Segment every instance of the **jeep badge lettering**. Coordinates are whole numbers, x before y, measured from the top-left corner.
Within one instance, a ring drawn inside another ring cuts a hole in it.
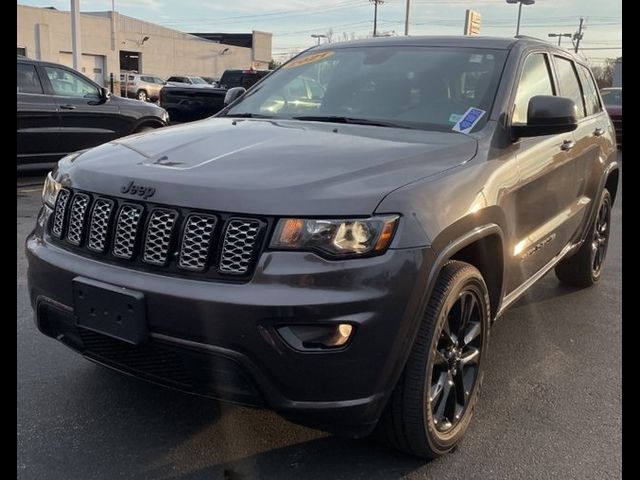
[[[155,193],[155,188],[135,184],[133,180],[130,183],[124,186],[120,189],[123,194],[137,195],[145,199],[152,197]]]

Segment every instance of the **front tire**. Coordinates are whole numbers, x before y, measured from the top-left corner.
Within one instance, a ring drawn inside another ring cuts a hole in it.
[[[583,288],[591,286],[599,280],[603,268],[608,246],[610,230],[612,202],[610,192],[605,188],[602,193],[596,216],[589,230],[587,237],[577,252],[570,257],[561,261],[555,268],[555,273],[560,282],[567,285]]]
[[[483,361],[488,343],[490,313],[488,291],[482,276],[474,266],[460,261],[450,261],[442,268],[425,312],[414,344],[401,377],[391,396],[374,433],[378,437],[391,446],[407,453],[430,459],[446,454],[455,448],[469,427],[480,392],[483,374]]]
[[[148,101],[148,95],[146,91],[144,90],[139,90],[136,95],[138,100],[145,102]]]

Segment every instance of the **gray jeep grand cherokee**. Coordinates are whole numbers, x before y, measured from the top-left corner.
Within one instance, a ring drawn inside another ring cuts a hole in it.
[[[403,37],[374,39],[321,46],[302,53],[227,106],[214,118],[121,139],[64,158],[48,177],[36,228],[27,241],[30,293],[38,328],[95,362],[167,386],[241,404],[271,408],[294,422],[352,436],[377,435],[401,450],[427,458],[450,452],[468,429],[479,395],[492,321],[553,267],[561,283],[584,287],[597,283],[603,268],[619,174],[614,129],[605,111],[591,72],[582,60],[543,41],[526,38]],[[313,92],[298,87],[312,82]]]

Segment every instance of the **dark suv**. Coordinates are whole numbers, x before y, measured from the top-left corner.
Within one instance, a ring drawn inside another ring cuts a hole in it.
[[[73,69],[59,64],[33,60],[17,56],[17,168],[41,168],[52,164],[69,153],[98,145],[123,136],[165,126],[168,122],[168,115],[164,108],[110,95],[109,91]]]
[[[300,424],[359,437],[373,433],[401,450],[427,458],[450,452],[468,429],[479,395],[492,322],[550,269],[566,284],[588,288],[601,278],[619,175],[614,132],[588,66],[580,59],[545,42],[527,38],[403,37],[381,38],[320,46],[297,56],[210,119],[113,142],[63,159],[48,177],[35,230],[27,240],[29,290],[39,329],[95,362],[164,385],[240,404],[267,407]],[[291,87],[304,77],[318,84],[313,102],[298,103]]]

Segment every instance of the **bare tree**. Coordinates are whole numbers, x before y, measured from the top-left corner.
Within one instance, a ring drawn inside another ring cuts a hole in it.
[[[602,64],[592,66],[592,71],[596,80],[598,87],[601,88],[611,87],[613,82],[613,76],[614,66],[617,59],[611,58],[606,58]]]
[[[328,43],[332,43],[333,39],[333,35],[334,33],[332,28],[331,28],[327,30],[326,35],[326,42]]]

